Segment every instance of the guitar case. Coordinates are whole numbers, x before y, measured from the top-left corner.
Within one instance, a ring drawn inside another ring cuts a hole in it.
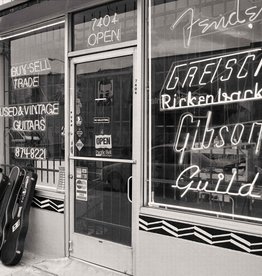
[[[8,178],[8,181],[6,187],[3,187],[6,185],[2,184],[2,180],[0,186],[1,192],[3,192],[3,194],[1,194],[0,211],[0,248],[1,250],[5,238],[7,222],[7,208],[11,196],[14,192],[17,193],[22,182],[24,175],[25,172],[18,167],[16,166],[12,168]]]
[[[7,205],[6,212],[6,223],[3,229],[4,236],[4,240],[3,245],[1,251],[1,259],[3,264],[8,265],[16,265],[21,259],[23,254],[24,248],[24,244],[28,228],[29,220],[29,213],[37,179],[37,174],[31,171],[24,171],[22,182],[18,183],[15,187]]]
[[[8,177],[4,174],[3,173],[1,167],[0,170],[0,209],[1,207],[1,203],[4,197],[9,181],[9,177]]]

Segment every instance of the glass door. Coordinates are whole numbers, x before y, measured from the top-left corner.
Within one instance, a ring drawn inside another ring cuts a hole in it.
[[[133,89],[134,69],[133,62],[135,49],[128,49],[74,58],[71,62],[71,76],[70,145],[70,163],[71,177],[70,190],[71,194],[70,221],[70,237],[72,244],[72,256],[103,266],[127,273],[132,273],[132,222],[132,175],[135,168],[133,158]]]

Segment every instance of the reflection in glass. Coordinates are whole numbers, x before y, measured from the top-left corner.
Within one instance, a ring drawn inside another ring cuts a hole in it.
[[[132,60],[132,56],[115,58],[79,64],[76,67],[76,82],[75,127],[75,155],[80,156],[131,159],[132,149],[132,77],[133,71]]]
[[[136,1],[132,0],[124,0],[110,3],[90,9],[73,14],[73,50],[79,50],[109,45],[136,39],[136,23],[137,19],[136,6]]]
[[[5,105],[1,111],[5,110],[5,127],[6,144],[9,149],[6,153],[5,162],[4,166],[16,165],[33,167],[38,174],[38,185],[54,188],[57,188],[59,168],[64,166],[64,65],[64,27],[62,23],[61,25],[50,27],[37,32],[32,32],[25,36],[18,37],[5,41],[6,71],[8,75],[8,79],[6,79],[8,95],[5,99]]]
[[[261,119],[261,66],[262,62],[261,41],[261,4],[250,1],[184,1],[151,1],[151,19],[150,41],[152,48],[150,59],[151,89],[151,104],[149,108],[151,113],[151,129],[149,145],[149,168],[151,172],[151,188],[150,195],[153,202],[176,207],[193,208],[199,211],[213,211],[222,215],[261,218],[262,196]],[[234,13],[239,2],[238,13],[241,23],[229,15]],[[256,22],[249,16],[247,11],[252,9],[256,15]]]
[[[63,159],[64,140],[61,134],[64,123],[63,107],[64,103],[64,57],[63,53],[64,45],[64,27],[59,28],[55,27],[42,32],[15,39],[10,41],[10,80],[9,105],[12,106],[22,107],[24,112],[20,112],[20,116],[16,116],[10,119],[10,125],[11,147],[37,147],[46,148],[46,156],[49,160],[54,159]],[[41,105],[41,109],[35,110],[37,106]],[[54,107],[57,107],[55,112],[52,111]],[[12,162],[19,162],[17,160]]]
[[[88,161],[76,161],[75,166],[75,232],[127,245],[131,245],[131,204],[127,199],[127,181],[131,174],[131,164]]]
[[[76,64],[76,79],[74,139],[75,143],[75,155],[81,157],[115,159],[132,159],[132,94],[133,56],[124,56],[99,61]],[[75,161],[75,232],[131,246],[131,205],[127,197],[127,183],[132,174],[132,164],[94,161]]]

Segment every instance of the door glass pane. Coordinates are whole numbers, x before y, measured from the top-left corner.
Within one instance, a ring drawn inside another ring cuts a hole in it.
[[[103,158],[132,159],[132,89],[133,59],[131,55],[92,62],[88,62],[76,65],[75,121],[74,149],[75,156],[96,158],[96,161],[75,160],[75,232],[131,246],[131,204],[127,197],[127,183],[132,174],[132,164],[97,161],[97,158]]]
[[[130,159],[132,158],[132,73],[133,69],[132,62],[132,56],[120,57],[99,61],[84,63],[76,65],[75,125],[75,156]]]
[[[115,242],[126,245],[131,245],[131,204],[127,198],[127,183],[128,179],[131,175],[131,164],[94,161],[76,161],[75,166],[75,232],[95,237],[101,239],[109,240]]]

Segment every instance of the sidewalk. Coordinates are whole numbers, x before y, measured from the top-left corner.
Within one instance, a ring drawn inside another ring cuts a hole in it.
[[[0,263],[0,276],[36,276],[40,275],[47,276],[123,276],[123,274],[116,272],[103,268],[97,266],[72,259],[67,258],[51,259],[47,259],[40,256],[37,256],[29,252],[25,252],[20,264],[13,267],[8,267]]]

